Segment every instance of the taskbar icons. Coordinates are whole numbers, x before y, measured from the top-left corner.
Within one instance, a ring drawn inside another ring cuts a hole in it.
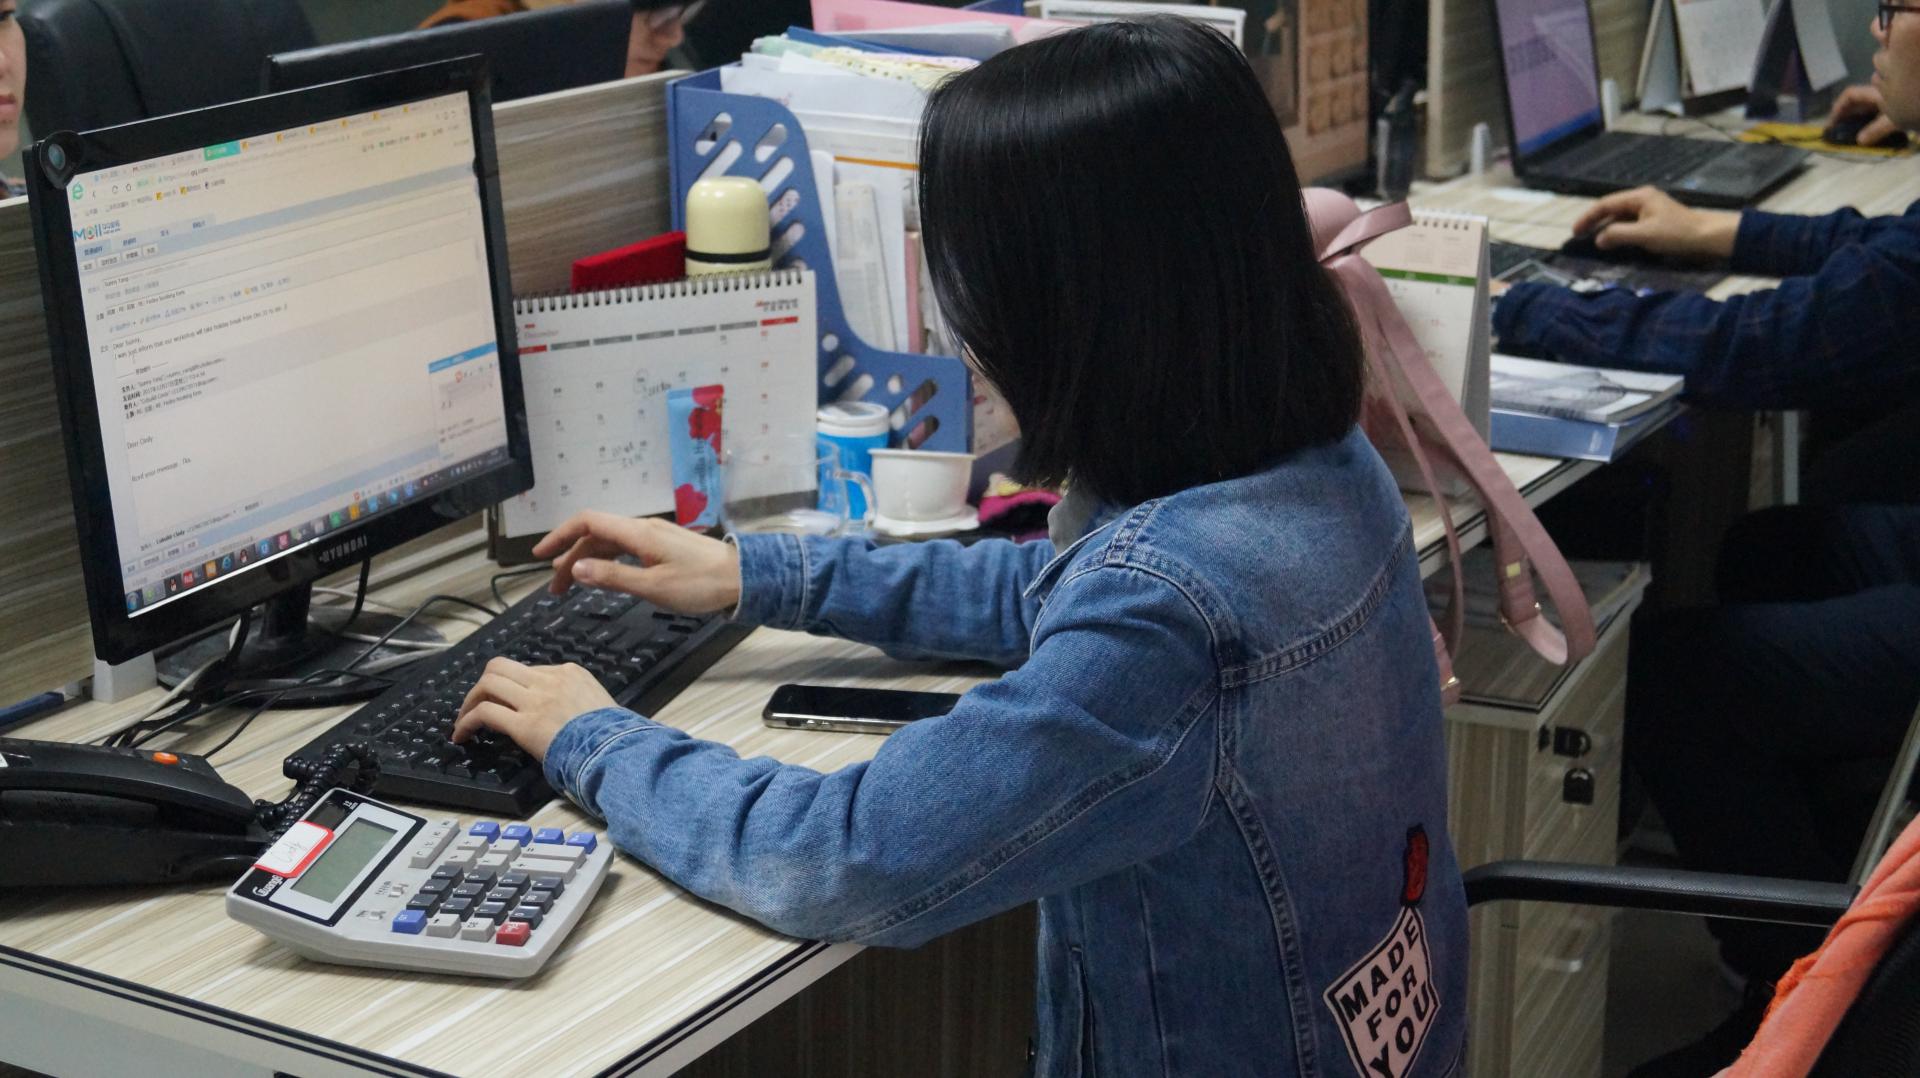
[[[352,502],[291,528],[255,539],[214,559],[186,567],[172,576],[126,593],[127,612],[131,614],[340,529],[358,524],[374,514],[397,508],[482,469],[496,466],[505,456],[504,451],[497,451],[411,479],[395,479],[377,488],[354,492]]]

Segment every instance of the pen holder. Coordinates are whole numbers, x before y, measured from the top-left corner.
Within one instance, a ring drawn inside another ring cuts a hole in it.
[[[694,181],[708,176],[737,175],[755,179],[768,194],[774,267],[800,266],[814,271],[819,310],[818,404],[860,399],[888,408],[894,444],[962,453],[971,450],[973,408],[970,375],[963,361],[953,357],[893,352],[871,347],[857,337],[844,316],[807,144],[801,126],[790,110],[772,100],[723,92],[718,68],[677,80],[668,86],[668,132],[674,226],[683,228],[685,196]]]

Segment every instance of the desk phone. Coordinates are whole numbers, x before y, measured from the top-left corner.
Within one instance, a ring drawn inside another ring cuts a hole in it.
[[[335,963],[509,978],[533,975],[551,958],[606,878],[613,846],[594,833],[482,821],[467,826],[452,818],[426,819],[336,787],[287,830],[227,893],[227,913],[307,957]]]

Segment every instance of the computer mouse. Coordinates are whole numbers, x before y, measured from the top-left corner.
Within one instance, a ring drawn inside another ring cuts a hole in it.
[[[1604,222],[1600,227],[1575,235],[1564,243],[1559,252],[1566,257],[1611,263],[1642,262],[1654,260],[1654,256],[1643,248],[1636,246],[1616,246],[1604,250],[1597,246],[1597,236],[1607,226]]]
[[[1830,144],[1848,146],[1857,145],[1859,133],[1873,120],[1873,116],[1856,114],[1835,121],[1822,130],[1821,139]],[[1898,149],[1908,146],[1909,136],[1903,131],[1898,131],[1874,144],[1877,148]]]

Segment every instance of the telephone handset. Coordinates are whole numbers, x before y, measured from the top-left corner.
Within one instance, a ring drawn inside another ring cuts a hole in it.
[[[239,877],[291,821],[297,820],[349,765],[357,765],[353,786],[363,788],[370,785],[376,766],[364,746],[345,745],[303,780],[293,795],[279,805],[256,801],[223,780],[203,757],[161,751],[0,738],[0,866],[0,888],[167,882]]]

